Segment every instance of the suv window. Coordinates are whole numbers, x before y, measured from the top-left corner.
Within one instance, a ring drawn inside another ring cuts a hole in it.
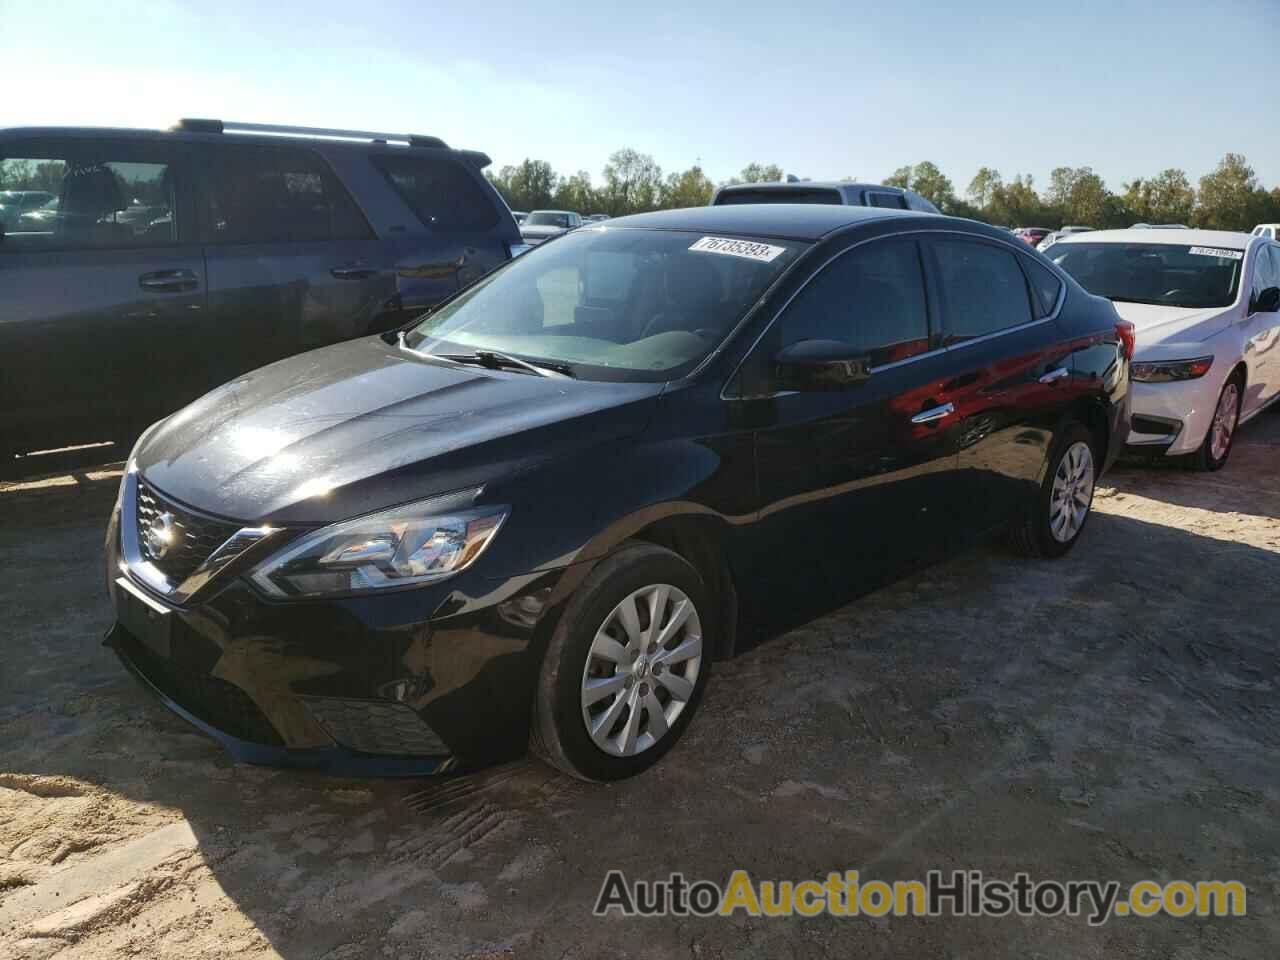
[[[100,141],[68,141],[64,146],[45,142],[37,149],[9,149],[0,160],[0,191],[43,192],[20,203],[6,204],[0,214],[5,234],[0,251],[59,250],[150,246],[177,242],[177,225],[174,215],[175,192],[171,167],[158,156],[147,158],[147,150],[136,145],[117,145]]]
[[[944,305],[942,322],[945,343],[956,343],[1026,323],[1033,319],[1027,283],[1013,252],[984,242],[946,239],[934,241],[940,291]]]
[[[1053,312],[1061,292],[1063,284],[1059,277],[1042,264],[1029,258],[1021,258],[1035,298],[1035,313],[1037,318],[1048,316]]]
[[[889,193],[868,191],[866,194],[866,206],[889,208],[894,209],[906,209],[907,205],[901,195]]]
[[[207,217],[206,234],[211,242],[240,243],[298,242],[367,238],[372,232],[348,195],[319,157],[307,150],[290,147],[228,146],[215,148],[210,154],[206,198]]]
[[[425,226],[442,231],[479,231],[494,227],[498,221],[498,209],[484,189],[455,161],[448,158],[376,155],[371,158],[403,200]]]
[[[775,351],[798,341],[813,339],[842,341],[869,356],[872,368],[907,358],[929,350],[928,310],[918,244],[912,240],[890,238],[853,249],[827,266],[798,294],[779,322],[780,340],[773,341]]]

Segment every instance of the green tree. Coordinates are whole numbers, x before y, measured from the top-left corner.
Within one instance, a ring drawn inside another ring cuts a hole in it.
[[[998,190],[1004,187],[1000,172],[990,167],[982,166],[970,182],[966,192],[971,202],[979,208],[984,210],[990,206]]]
[[[1154,177],[1143,180],[1139,178],[1125,185],[1125,192],[1120,199],[1127,218],[1135,222],[1190,224],[1196,200],[1195,191],[1184,171],[1176,168],[1168,168]]]
[[[912,190],[931,202],[944,213],[950,213],[957,203],[952,183],[932,161],[923,161],[917,164],[901,167],[885,180],[884,184]]]
[[[610,215],[615,216],[652,210],[657,207],[662,187],[662,170],[651,155],[640,153],[632,148],[625,148],[612,153],[604,169],[604,185],[600,194],[600,199]]]
[[[552,199],[552,204],[555,208],[575,211],[585,214],[592,213],[599,204],[588,171],[580,170],[575,174],[566,178],[561,178]]]
[[[1195,219],[1198,226],[1229,230],[1248,230],[1266,215],[1271,205],[1269,196],[1261,187],[1252,168],[1243,155],[1227,153],[1213,172],[1200,178],[1199,204],[1196,210]]]
[[[549,162],[526,158],[517,166],[504,166],[497,175],[490,175],[490,180],[499,191],[512,209],[527,211],[551,206],[558,179]]]
[[[703,206],[709,205],[715,187],[699,165],[695,165],[684,171],[670,174],[663,186],[660,204],[664,209]]]
[[[1056,167],[1050,174],[1050,183],[1045,198],[1048,204],[1055,209],[1062,223],[1104,227],[1123,217],[1121,206],[1108,191],[1102,178],[1087,167]]]
[[[1029,175],[1016,175],[1011,181],[993,187],[991,198],[985,212],[990,222],[1015,226],[1053,226],[1054,216],[1045,207],[1039,195],[1035,190],[1033,178]]]
[[[745,183],[780,182],[785,178],[782,168],[775,164],[768,164],[764,165],[753,162],[744,167],[736,177],[727,181],[728,184]]]

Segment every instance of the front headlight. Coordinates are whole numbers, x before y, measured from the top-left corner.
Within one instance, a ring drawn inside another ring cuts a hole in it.
[[[1213,362],[1213,356],[1193,359],[1143,362],[1132,362],[1130,373],[1132,380],[1151,383],[1189,380],[1202,377],[1209,371]]]
[[[472,564],[492,540],[509,512],[507,506],[470,507],[480,491],[476,489],[392,508],[382,512],[324,527],[300,537],[251,571],[251,581],[267,595],[281,600],[358,593],[429,583],[452,576]]]

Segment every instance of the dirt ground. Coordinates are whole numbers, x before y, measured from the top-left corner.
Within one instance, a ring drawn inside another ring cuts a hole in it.
[[[1280,936],[1280,414],[1267,414],[1243,429],[1228,469],[1211,477],[1164,468],[1125,467],[1108,478],[1081,544],[1061,563],[1028,563],[994,546],[930,569],[757,646],[718,668],[700,713],[683,742],[651,773],[608,788],[577,784],[532,761],[444,782],[349,781],[231,764],[217,747],[153,703],[99,643],[110,617],[101,571],[101,534],[117,480],[109,470],[0,489],[0,957],[314,958],[879,957],[1276,957]],[[1116,879],[1241,879],[1249,890],[1249,916],[1241,919],[1115,919],[1098,929],[1079,919],[594,919],[590,911],[607,869],[655,880],[674,870],[723,882],[739,866],[759,877],[799,879],[859,868],[864,879],[918,878],[930,869],[980,869],[987,875]]]

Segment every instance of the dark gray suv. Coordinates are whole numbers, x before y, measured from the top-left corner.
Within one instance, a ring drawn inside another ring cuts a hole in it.
[[[127,441],[152,422],[231,378],[303,350],[393,328],[509,259],[522,240],[509,210],[481,172],[490,159],[480,152],[452,149],[436,137],[260,125],[187,119],[170,131],[69,128],[0,129],[0,191],[45,191],[53,200],[0,225],[0,470],[13,470],[15,453],[104,440]]]

